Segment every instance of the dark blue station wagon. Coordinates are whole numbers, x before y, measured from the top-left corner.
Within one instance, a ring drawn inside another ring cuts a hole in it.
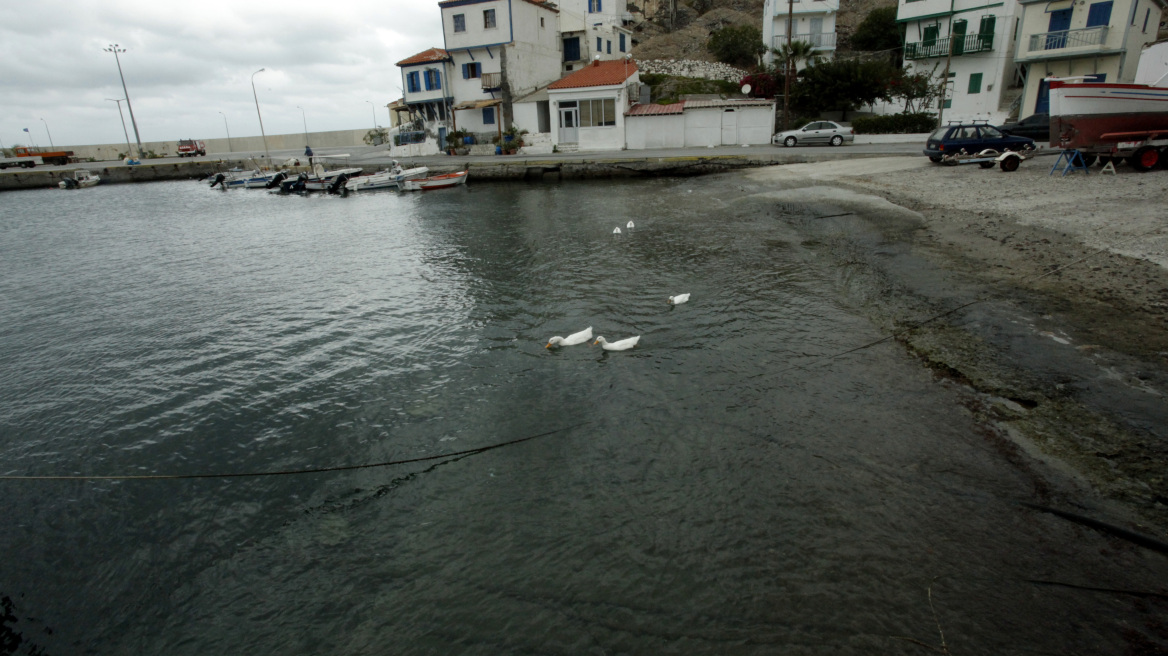
[[[941,162],[943,156],[964,152],[968,154],[976,154],[986,149],[994,149],[1000,153],[1009,150],[1014,152],[1035,148],[1034,139],[1006,134],[991,125],[978,123],[980,124],[953,124],[939,128],[929,135],[923,152],[933,162]]]

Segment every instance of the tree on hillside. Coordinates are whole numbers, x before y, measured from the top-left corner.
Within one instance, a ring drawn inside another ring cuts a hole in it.
[[[897,23],[897,6],[879,8],[872,10],[857,27],[850,40],[852,49],[860,51],[886,51],[890,52],[889,61],[895,66],[900,67],[905,26]]]
[[[846,113],[863,105],[889,99],[889,82],[894,76],[895,71],[889,63],[881,61],[833,60],[818,63],[803,70],[797,83],[792,86],[791,101],[795,110],[802,114],[810,115],[825,111],[842,111],[846,121]]]
[[[756,27],[749,25],[725,27],[714,32],[706,45],[708,49],[720,62],[743,67],[751,67],[757,65],[759,56],[766,52],[766,48],[762,40],[761,31]]]

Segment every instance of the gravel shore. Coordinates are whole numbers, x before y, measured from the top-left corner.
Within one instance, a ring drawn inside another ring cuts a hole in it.
[[[969,166],[940,166],[918,155],[770,167],[745,174],[760,195],[789,203],[836,207],[838,216],[796,222],[810,249],[838,270],[844,294],[936,372],[941,382],[963,390],[970,412],[984,423],[988,442],[1033,476],[1037,499],[1057,496],[1052,478],[1076,480],[1081,486],[1073,499],[1060,499],[1079,507],[1106,506],[1108,515],[1126,517],[1129,525],[1168,541],[1168,261],[1168,170],[1140,173],[1121,165],[1116,175],[1050,172],[1055,157],[1036,157],[1012,173]],[[918,328],[909,328],[940,313],[945,315]]]

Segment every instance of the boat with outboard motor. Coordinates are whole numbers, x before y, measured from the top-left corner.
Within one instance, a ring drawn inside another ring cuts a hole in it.
[[[313,168],[313,172],[304,183],[305,191],[330,191],[342,189],[350,179],[363,175],[363,169],[354,167],[326,170],[323,165],[318,163]]]
[[[457,186],[466,184],[469,171],[463,171],[412,180],[406,180],[401,183],[401,189],[404,191],[422,191]]]
[[[86,170],[75,170],[72,177],[64,177],[59,183],[59,188],[64,189],[72,189],[85,188],[95,186],[101,182],[101,177]]]
[[[398,188],[404,181],[427,177],[430,168],[424,166],[403,170],[397,160],[393,160],[391,169],[385,170],[372,174],[349,179],[346,183],[346,188],[351,191],[357,191],[390,188]]]

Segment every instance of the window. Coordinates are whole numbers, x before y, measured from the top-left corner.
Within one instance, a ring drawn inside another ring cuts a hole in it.
[[[407,74],[407,88],[409,92],[417,92],[421,91],[419,73],[415,71]]]
[[[606,43],[606,54],[611,54],[612,52],[611,44],[611,40],[607,40]]]
[[[466,32],[465,15],[463,14],[454,14],[453,17],[453,27],[455,33]]]
[[[1147,33],[1147,27],[1150,15],[1150,7],[1146,12],[1142,30],[1143,33]]]
[[[483,10],[484,24],[484,29],[491,29],[496,27],[496,23],[495,10],[493,9]]]
[[[428,69],[424,72],[425,86],[426,90],[441,90],[441,85],[440,74],[438,70],[434,69]]]
[[[600,13],[602,10],[602,0],[589,0],[588,5],[588,9],[589,13]]]
[[[626,51],[626,35],[622,33],[619,36],[619,51],[623,53]]]
[[[1109,24],[1113,4],[1110,0],[1106,2],[1095,2],[1089,6],[1086,28],[1104,26]]]
[[[939,34],[940,24],[932,24],[924,27],[923,32],[922,45],[926,48],[936,45]]]
[[[541,16],[540,19],[540,25],[541,29],[545,27],[545,21],[544,17]]]
[[[579,100],[579,127],[595,127],[616,126],[615,99],[604,99],[602,100]],[[560,103],[561,108],[567,103]]]
[[[493,107],[487,107],[482,109],[483,117],[483,121],[484,125],[491,125],[495,124],[495,112]]]
[[[466,79],[481,78],[481,63],[477,62],[472,62],[469,63],[462,64],[463,78]]]
[[[596,41],[596,52],[598,53],[602,52],[602,38],[597,36]]]
[[[977,94],[981,92],[982,76],[984,74],[980,73],[974,73],[970,75],[967,91],[970,94]]]

